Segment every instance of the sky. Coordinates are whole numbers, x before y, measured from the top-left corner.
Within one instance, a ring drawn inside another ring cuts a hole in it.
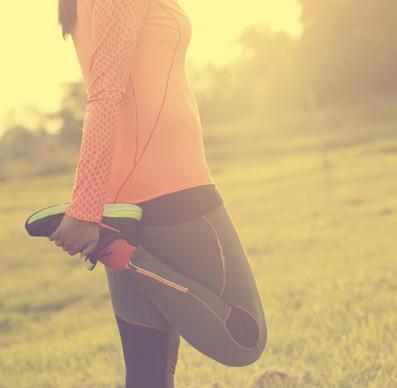
[[[71,38],[63,41],[57,19],[58,0],[43,0],[37,1],[13,0],[5,3],[0,16],[0,44],[3,54],[1,63],[0,82],[2,92],[0,96],[0,134],[13,117],[11,121],[34,126],[30,112],[36,109],[46,112],[55,111],[59,106],[63,92],[62,85],[71,81],[83,80]],[[221,0],[177,0],[188,15],[192,24],[192,37],[187,53],[187,61],[196,67],[211,62],[219,65],[226,63],[238,54],[237,47],[232,43],[247,26],[261,22],[274,31],[285,31],[293,37],[298,38],[303,30],[299,22],[300,8],[297,0],[247,0],[243,1]],[[219,20],[223,22],[219,29]]]

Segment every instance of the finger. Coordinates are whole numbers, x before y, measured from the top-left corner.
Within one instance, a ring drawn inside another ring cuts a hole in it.
[[[67,253],[72,256],[76,254],[80,250],[76,247],[78,246],[72,242],[66,242],[62,244],[62,247],[66,253],[67,251]]]
[[[65,252],[69,253],[72,249],[73,247],[70,245],[63,245],[62,247]]]
[[[74,247],[70,247],[68,250],[69,255],[73,256],[80,252],[82,248],[81,246],[79,247],[80,246],[76,246]]]
[[[68,249],[70,246],[66,240],[61,236],[59,236],[55,241],[54,239],[54,244],[61,248],[66,249]]]
[[[61,248],[68,253],[69,249],[73,248],[73,246],[72,244],[67,242],[66,240],[62,238],[62,235],[57,241],[56,239],[55,244]]]
[[[81,252],[81,257],[84,257],[89,255],[93,253],[94,252],[97,245],[97,243],[96,241],[87,245]]]
[[[64,242],[63,244],[62,240],[58,239],[60,240],[55,240],[54,242],[56,246],[57,244],[57,246],[65,249]]]

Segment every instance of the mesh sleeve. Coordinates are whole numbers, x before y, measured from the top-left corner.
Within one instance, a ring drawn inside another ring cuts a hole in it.
[[[70,206],[66,209],[65,214],[78,219],[98,223],[102,219],[104,204],[111,168],[115,141],[120,121],[120,109],[122,96],[125,92],[137,43],[138,32],[143,22],[150,0],[96,0],[92,8],[91,27],[91,44],[90,59],[88,71],[87,100],[79,158],[75,172],[75,178]]]

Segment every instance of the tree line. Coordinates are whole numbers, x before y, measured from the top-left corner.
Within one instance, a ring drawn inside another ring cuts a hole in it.
[[[241,56],[224,66],[207,65],[192,75],[193,85],[205,82],[206,87],[196,92],[203,124],[224,123],[250,115],[259,119],[264,116],[284,114],[292,109],[311,109],[314,103],[317,107],[353,104],[357,101],[382,96],[397,96],[397,79],[394,74],[397,64],[397,46],[394,41],[397,31],[397,16],[393,0],[300,0],[302,8],[301,21],[305,30],[299,39],[295,39],[283,32],[273,32],[262,25],[253,25],[243,32],[237,42],[241,50]],[[7,162],[17,160],[45,160],[61,152],[77,152],[81,139],[81,131],[86,103],[83,83],[73,82],[66,86],[60,110],[52,113],[42,113],[39,128],[28,128],[16,123],[9,126],[0,139],[0,162],[4,167]],[[47,126],[58,123],[58,131],[54,133],[47,132]]]

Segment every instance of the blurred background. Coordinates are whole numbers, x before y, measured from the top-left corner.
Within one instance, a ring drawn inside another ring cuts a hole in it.
[[[217,364],[182,341],[176,375],[176,387],[397,387],[396,357],[397,323],[396,311],[397,197],[397,47],[395,40],[397,29],[396,4],[391,0],[250,0],[243,2],[178,0],[190,18],[193,30],[186,66],[199,105],[208,164],[243,241],[260,289],[270,329],[269,345],[260,361],[241,370]],[[0,96],[0,240],[5,247],[0,264],[0,387],[122,387],[124,370],[119,339],[112,312],[103,269],[88,273],[80,262],[44,239],[28,238],[23,223],[32,212],[52,204],[70,201],[86,103],[83,82],[71,39],[63,40],[57,21],[57,1],[28,2],[15,0],[5,3],[0,25],[0,41],[3,52],[0,77],[3,92]]]

